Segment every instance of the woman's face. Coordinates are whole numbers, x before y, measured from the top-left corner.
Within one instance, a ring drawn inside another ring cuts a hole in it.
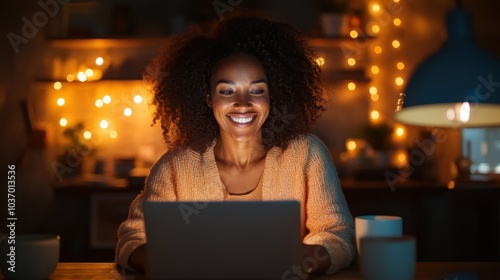
[[[221,136],[226,135],[240,141],[246,141],[254,139],[261,140],[261,128],[269,114],[270,108],[270,100],[266,74],[261,64],[257,58],[251,55],[245,54],[235,54],[220,61],[213,69],[210,80],[211,101],[214,115],[220,127]]]

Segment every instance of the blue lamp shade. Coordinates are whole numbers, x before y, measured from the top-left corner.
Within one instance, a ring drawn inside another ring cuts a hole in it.
[[[472,38],[472,31],[470,15],[461,8],[456,8],[448,15],[448,39],[439,51],[430,56],[418,67],[410,78],[404,93],[399,99],[395,117],[399,122],[415,125],[441,127],[483,127],[500,125],[500,62],[494,57],[476,46]]]

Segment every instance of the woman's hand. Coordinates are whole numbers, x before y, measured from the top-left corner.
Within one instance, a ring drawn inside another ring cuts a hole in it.
[[[323,274],[326,272],[329,267],[331,262],[330,257],[327,251],[323,246],[317,245],[313,245],[303,244],[302,247],[302,266],[308,273]]]
[[[147,248],[146,244],[143,244],[136,248],[131,254],[129,258],[128,263],[130,267],[137,271],[143,272],[148,275],[149,269],[149,264],[147,254]]]

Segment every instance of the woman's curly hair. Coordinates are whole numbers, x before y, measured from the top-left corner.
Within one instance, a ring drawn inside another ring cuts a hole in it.
[[[219,126],[207,101],[210,97],[209,79],[214,65],[222,59],[236,53],[247,53],[255,56],[261,63],[266,73],[270,97],[270,113],[262,128],[263,141],[266,148],[277,147],[285,148],[291,140],[309,131],[310,124],[318,119],[324,108],[325,100],[323,96],[320,67],[315,63],[316,54],[301,36],[299,32],[290,25],[255,16],[245,15],[237,15],[215,23],[209,31],[198,29],[173,37],[147,68],[144,74],[145,80],[151,82],[153,97],[152,103],[155,107],[153,124],[160,122],[168,148],[187,146],[202,154],[219,136]]]

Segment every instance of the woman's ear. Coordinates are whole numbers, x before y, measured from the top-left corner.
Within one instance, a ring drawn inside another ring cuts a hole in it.
[[[211,108],[212,108],[212,104],[211,95],[210,91],[207,91],[205,95],[205,101],[208,107]]]

